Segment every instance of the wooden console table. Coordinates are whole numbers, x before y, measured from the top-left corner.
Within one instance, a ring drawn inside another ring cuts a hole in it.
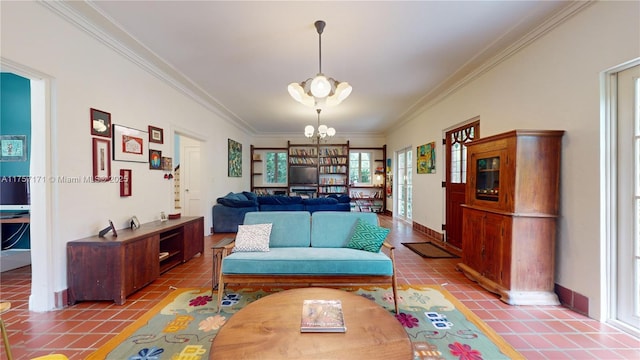
[[[127,296],[139,290],[153,281],[162,273],[190,259],[198,253],[204,253],[204,217],[184,217],[179,219],[146,223],[134,230],[128,229],[118,230],[118,237],[113,237],[111,233],[104,237],[94,236],[67,242],[68,302],[71,306],[78,301],[91,300],[113,300],[118,304],[123,304]]]

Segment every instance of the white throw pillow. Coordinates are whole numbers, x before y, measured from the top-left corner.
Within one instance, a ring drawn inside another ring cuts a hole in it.
[[[235,241],[235,245],[232,252],[264,252],[269,251],[269,243],[272,224],[241,225],[238,226],[238,230]]]

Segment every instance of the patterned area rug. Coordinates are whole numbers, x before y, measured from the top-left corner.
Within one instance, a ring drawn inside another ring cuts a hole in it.
[[[221,313],[217,313],[215,297],[208,288],[177,289],[147,313],[91,355],[87,359],[112,359],[117,360],[208,359],[211,344],[221,326],[235,313],[251,302],[283,289],[279,288],[228,288]],[[414,359],[467,359],[471,360],[490,359],[523,359],[522,355],[517,352],[496,333],[445,289],[439,286],[400,286],[398,290],[400,314],[395,315],[405,328],[414,348]],[[343,290],[354,292],[377,303],[393,313],[393,296],[390,288],[369,286],[371,287],[344,287]]]

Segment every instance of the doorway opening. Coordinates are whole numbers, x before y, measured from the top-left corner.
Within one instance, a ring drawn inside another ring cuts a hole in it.
[[[408,222],[412,222],[412,185],[413,163],[413,155],[412,148],[410,146],[396,152],[397,175],[398,183],[395,197],[396,201],[395,212],[400,219]]]
[[[602,212],[602,222],[605,235],[603,256],[605,267],[601,269],[602,299],[606,320],[615,326],[636,336],[640,336],[640,105],[640,58],[622,65],[603,74],[604,92],[603,157],[605,161],[602,179],[605,206]]]

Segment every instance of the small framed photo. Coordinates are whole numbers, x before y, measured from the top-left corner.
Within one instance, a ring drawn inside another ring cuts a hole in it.
[[[117,161],[144,162],[149,162],[149,155],[148,136],[147,132],[115,124],[113,126],[113,159]]]
[[[94,181],[99,182],[111,181],[111,165],[110,150],[109,148],[110,144],[109,140],[97,138],[93,138],[93,177]]]
[[[112,132],[111,119],[111,114],[97,109],[91,108],[90,111],[91,135],[107,137],[111,137]]]
[[[149,150],[149,168],[155,170],[162,170],[162,152],[159,150]]]
[[[172,171],[173,169],[172,162],[172,158],[170,157],[162,157],[162,170],[167,171]]]
[[[27,135],[0,135],[0,161],[27,161]]]
[[[109,220],[110,227],[114,237],[115,237],[119,236],[117,235],[117,231],[111,220]]]
[[[131,219],[130,224],[130,228],[133,230],[140,228],[140,223],[137,217],[135,216],[134,215]]]
[[[131,169],[121,169],[120,172],[120,196],[123,197],[131,196],[132,192],[132,173]]]
[[[152,126],[148,126],[149,138],[149,142],[163,144],[163,129],[156,127]]]

